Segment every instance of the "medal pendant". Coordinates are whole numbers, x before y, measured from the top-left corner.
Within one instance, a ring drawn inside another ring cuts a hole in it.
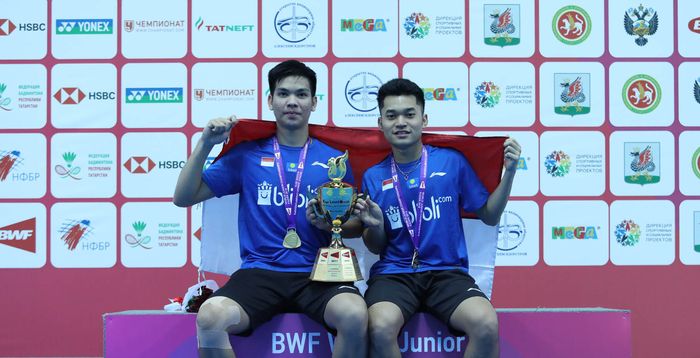
[[[283,242],[283,246],[286,248],[291,249],[295,249],[301,246],[301,242],[300,238],[297,233],[295,229],[289,229],[284,237]]]

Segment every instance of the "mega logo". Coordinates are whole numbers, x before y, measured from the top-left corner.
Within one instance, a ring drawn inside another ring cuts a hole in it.
[[[262,206],[284,206],[284,195],[281,189],[273,185],[264,181],[257,185],[258,196],[257,199],[257,205]],[[305,208],[306,204],[309,199],[301,191],[298,195],[298,208]],[[294,196],[295,195],[294,190],[288,183],[287,188],[289,195],[290,202],[293,202]],[[318,190],[308,185],[305,191],[310,195],[315,196]]]
[[[694,173],[699,180],[700,178],[700,147],[698,147],[692,156],[691,161],[691,166]]]
[[[125,99],[126,97],[126,103],[131,104],[140,104],[163,103],[183,103],[183,87],[174,87],[172,88],[126,88]]]
[[[426,37],[429,33],[431,25],[429,18],[420,12],[414,12],[404,19],[403,27],[406,34],[412,39],[422,39]]]
[[[0,150],[0,182],[5,181],[11,171],[12,171],[22,164],[23,160],[20,156],[20,152],[16,150],[10,151],[4,151]]]
[[[552,227],[552,239],[558,240],[579,239],[579,240],[592,239],[597,240],[598,238],[596,228],[592,226],[567,226],[565,227]]]
[[[585,41],[590,34],[591,28],[590,30],[591,19],[587,12],[582,8],[574,5],[570,5],[559,9],[553,18],[552,29],[556,38],[563,43],[569,45],[576,45]]]
[[[520,7],[516,4],[512,4],[505,8],[501,5],[484,5],[484,23],[485,27],[484,36],[484,44],[492,46],[499,46],[501,47],[519,45],[520,39],[516,33],[520,25],[519,21],[520,17]]]
[[[696,17],[696,18],[690,20],[688,24],[688,27],[690,31],[700,34],[700,17]]]
[[[624,85],[622,91],[623,101],[628,109],[634,113],[643,114],[649,113],[656,109],[661,101],[661,86],[653,77],[642,74],[637,74],[628,79]]]
[[[17,29],[19,31],[33,32],[38,31],[46,31],[46,23],[22,23],[18,25],[14,23],[9,19],[0,19],[0,36],[7,36]]]
[[[526,236],[526,229],[524,221],[518,214],[512,211],[504,211],[498,226],[498,232],[497,249],[503,251],[510,251],[521,245]]]
[[[456,93],[459,89],[451,88],[423,88],[424,95],[425,101],[454,101],[458,100]]]
[[[2,244],[32,253],[36,253],[36,218],[32,218],[5,226],[0,228],[0,244]]]
[[[651,36],[655,34],[658,28],[659,20],[657,12],[653,9],[649,7],[645,8],[641,3],[638,8],[629,8],[624,15],[624,28],[627,33],[632,36],[636,36],[635,43],[639,46],[643,46],[647,44],[648,40],[645,36]]]
[[[150,172],[156,165],[149,157],[145,156],[132,156],[124,162],[123,166],[132,174],[146,174]]]
[[[216,32],[240,32],[253,31],[253,25],[205,25],[204,20],[199,16],[197,20],[194,24],[195,28],[199,31]]]
[[[624,150],[626,154],[624,161],[625,165],[624,172],[624,180],[626,183],[643,185],[648,184],[652,184],[660,182],[660,171],[657,170],[657,164],[659,164],[661,147],[659,142],[624,142]]]
[[[476,104],[484,108],[493,108],[500,102],[501,94],[499,86],[489,80],[488,82],[483,82],[476,87],[474,93]]]
[[[389,20],[381,19],[341,19],[341,27],[340,25],[341,32],[386,32],[386,22]]]
[[[277,35],[285,41],[292,43],[297,43],[303,41],[309,37],[315,28],[315,23],[313,14],[307,6],[294,2],[285,5],[280,8],[275,15],[274,20],[274,25]]]
[[[554,73],[554,93],[555,97],[554,104],[554,110],[556,114],[576,116],[590,113],[590,101],[587,100],[590,96],[590,73]]]
[[[369,72],[359,72],[351,77],[346,83],[345,88],[345,97],[348,104],[354,109],[361,112],[370,112],[377,108],[377,99],[378,91],[383,82],[377,75]]]
[[[571,160],[569,156],[564,151],[558,150],[551,153],[546,157],[544,163],[547,173],[554,177],[562,177],[569,173],[571,165]]]
[[[623,246],[632,246],[636,245],[639,241],[641,234],[641,230],[638,224],[636,224],[633,220],[624,220],[616,226],[614,234],[618,243]]]
[[[88,35],[113,34],[113,19],[56,19],[56,35]]]
[[[58,232],[62,235],[60,239],[67,245],[68,250],[73,251],[76,249],[81,240],[90,235],[93,229],[90,225],[90,220],[66,220],[62,225]]]

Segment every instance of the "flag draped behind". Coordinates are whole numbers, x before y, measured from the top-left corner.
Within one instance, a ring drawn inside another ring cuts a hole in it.
[[[202,221],[201,270],[225,274],[230,274],[240,267],[240,252],[237,232],[238,195],[232,195],[227,197],[210,199],[204,203]],[[380,130],[371,130],[309,125],[309,135],[341,151],[348,150],[350,163],[357,188],[361,187],[362,175],[366,169],[384,159],[390,152],[390,147]],[[440,147],[450,147],[463,153],[489,192],[493,192],[500,181],[503,164],[503,147],[504,137],[477,137],[431,134],[425,133],[422,143]],[[492,284],[498,231],[496,227],[486,226],[469,213],[462,213],[470,264],[470,274],[475,277],[481,288],[490,296]],[[239,120],[217,159],[241,142],[266,138],[275,134],[276,122],[253,120]],[[377,257],[365,250],[360,240],[347,240],[346,244],[355,248],[363,265],[363,274],[366,278],[370,267]]]

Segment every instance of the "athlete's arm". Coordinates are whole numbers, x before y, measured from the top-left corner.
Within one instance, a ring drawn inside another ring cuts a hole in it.
[[[504,162],[505,170],[500,183],[494,191],[489,197],[487,201],[476,213],[482,221],[488,225],[495,225],[499,223],[501,215],[506,205],[509,198],[517,165],[521,151],[520,145],[513,138],[508,138],[504,143]]]
[[[211,149],[216,145],[226,140],[238,119],[234,116],[227,118],[219,118],[210,120],[204,129],[201,137],[187,161],[178,178],[173,198],[173,202],[176,206],[185,207],[193,205],[213,197],[214,193],[202,179],[202,169]]]

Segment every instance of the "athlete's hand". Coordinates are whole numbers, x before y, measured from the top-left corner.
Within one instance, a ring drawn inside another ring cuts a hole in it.
[[[204,128],[202,138],[205,144],[212,146],[223,142],[228,139],[231,129],[235,126],[238,121],[237,117],[234,115],[226,118],[217,118],[210,120]]]
[[[514,138],[508,137],[503,144],[504,148],[504,166],[507,171],[512,171],[516,170],[517,166],[521,153],[521,148],[518,142]]]
[[[383,215],[382,211],[378,204],[372,201],[368,195],[363,197],[358,197],[355,204],[353,212],[362,222],[366,227],[383,227],[384,222]]]
[[[314,198],[308,201],[306,209],[306,217],[309,222],[315,227],[320,230],[325,231],[331,231],[331,224],[327,222],[325,218],[321,216],[316,215],[313,206],[318,205],[318,199]]]

